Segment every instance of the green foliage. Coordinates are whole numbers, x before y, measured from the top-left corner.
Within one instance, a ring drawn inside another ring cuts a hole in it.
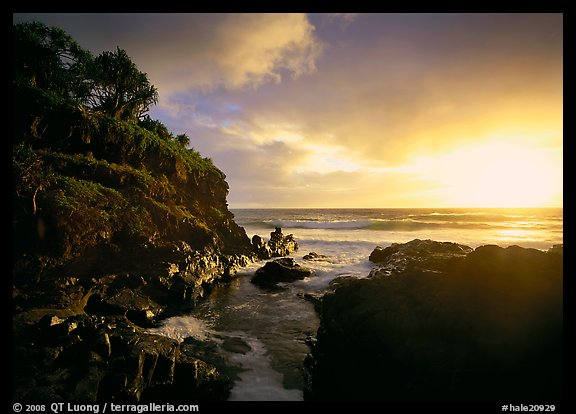
[[[225,213],[224,213],[219,209],[217,207],[211,206],[210,209],[211,216],[215,218],[220,221],[224,220],[226,217]]]
[[[38,22],[22,23],[13,26],[13,60],[14,82],[28,84],[47,91],[53,91],[61,96],[72,97],[82,96],[86,93],[84,72],[92,63],[93,58],[89,51],[82,48],[62,29],[55,27],[48,27]]]
[[[183,134],[179,134],[175,137],[175,141],[180,145],[185,148],[190,144],[190,139],[184,132]]]
[[[154,229],[149,212],[136,202],[134,197],[96,182],[88,180],[59,175],[57,179],[57,189],[50,192],[46,197],[45,202],[48,207],[57,218],[58,226],[67,229],[67,233],[82,235],[89,238],[85,240],[78,240],[79,244],[94,242],[94,234],[98,238],[110,239],[114,234],[120,234],[124,233],[130,236],[147,236]]]
[[[96,58],[79,46],[61,29],[47,27],[39,22],[14,25],[13,153],[14,209],[14,244],[19,246],[19,251],[33,251],[38,247],[61,257],[70,257],[100,243],[134,242],[158,237],[175,240],[185,240],[200,248],[213,241],[212,230],[228,214],[222,196],[227,190],[224,174],[208,159],[189,146],[190,138],[185,134],[174,135],[161,121],[152,119],[145,113],[158,99],[156,88],[150,84],[146,74],[138,70],[125,51],[104,52]],[[41,232],[36,227],[40,221],[46,229]]]
[[[13,26],[13,41],[14,51],[13,68],[15,85],[27,85],[43,90],[53,92],[63,97],[72,99],[108,116],[121,119],[137,119],[149,110],[150,106],[157,103],[158,97],[157,89],[149,82],[147,75],[139,70],[124,50],[118,48],[115,52],[103,52],[95,58],[90,52],[82,48],[61,28],[47,26],[38,22],[17,24]]]
[[[158,137],[167,141],[174,139],[173,135],[162,122],[158,120],[154,120],[147,114],[138,120],[138,125],[147,130],[158,135]]]
[[[95,182],[66,176],[57,176],[57,182],[59,190],[55,192],[53,197],[57,206],[65,211],[72,212],[78,211],[85,207],[98,207],[103,208],[109,205],[112,209],[120,207],[124,204],[125,200],[119,192]]]
[[[105,122],[106,130],[103,134],[103,144],[115,147],[115,151],[109,148],[108,153],[115,152],[120,158],[117,162],[126,162],[136,166],[146,165],[160,172],[166,171],[172,165],[178,161],[182,163],[188,172],[199,171],[206,173],[213,173],[220,177],[224,178],[224,174],[219,169],[215,167],[211,160],[203,158],[200,153],[192,149],[187,149],[173,140],[167,140],[156,133],[131,122],[125,122],[120,120],[108,118]],[[154,163],[155,159],[157,165],[161,168],[155,168]]]
[[[115,52],[102,52],[90,67],[88,83],[90,87],[90,94],[84,99],[87,105],[109,116],[120,119],[132,119],[141,117],[148,111],[150,106],[157,103],[158,97],[157,89],[149,82],[146,73],[140,72],[124,50],[118,48]]]
[[[73,174],[118,190],[125,194],[138,192],[153,197],[161,199],[167,199],[175,196],[176,190],[165,175],[154,176],[149,172],[141,169],[137,169],[126,164],[119,164],[81,154],[69,154],[45,151],[40,151],[46,161],[52,165],[52,168],[62,174]]]
[[[14,189],[17,195],[22,195],[33,191],[40,186],[47,185],[53,178],[51,173],[46,167],[44,162],[38,154],[29,146],[23,143],[21,143],[13,147],[12,161],[13,159],[13,171]]]
[[[182,164],[187,172],[199,171],[224,176],[210,160],[202,158],[196,150],[186,148],[191,141],[186,134],[173,135],[164,124],[144,114],[158,99],[156,88],[150,84],[146,74],[139,71],[124,50],[118,48],[115,52],[104,52],[95,59],[61,29],[47,26],[37,22],[14,25],[14,72],[17,89],[14,96],[16,113],[14,142],[30,141],[26,136],[37,139],[44,138],[50,141],[34,144],[66,152],[93,151],[100,158],[121,164],[127,163],[136,168],[147,167],[161,173],[168,168],[174,170],[176,164]]]
[[[24,200],[24,206],[31,206],[32,214],[36,214],[37,210],[36,197],[39,192],[47,189],[54,182],[54,175],[51,167],[46,165],[43,159],[29,146],[23,143],[13,146],[13,178],[14,200],[19,199]],[[24,207],[24,211],[28,208]]]

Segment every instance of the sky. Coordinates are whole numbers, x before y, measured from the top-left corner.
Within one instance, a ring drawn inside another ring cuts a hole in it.
[[[14,23],[35,20],[63,28],[93,54],[122,47],[157,88],[161,98],[149,113],[176,134],[187,133],[194,148],[210,159],[226,174],[230,189],[228,201],[231,208],[291,207],[373,208],[400,207],[523,207],[563,206],[563,14],[448,14],[426,13],[386,14],[27,14],[13,14]]]

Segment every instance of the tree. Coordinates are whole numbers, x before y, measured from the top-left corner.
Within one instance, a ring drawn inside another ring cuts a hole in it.
[[[147,74],[139,71],[126,52],[119,48],[114,52],[103,52],[96,58],[88,51],[79,46],[73,38],[60,28],[47,26],[38,22],[13,24],[13,59],[14,81],[16,86],[26,86],[53,93],[58,96],[73,100],[111,117],[125,120],[141,118],[158,99],[157,89],[149,82]]]
[[[137,67],[131,60],[125,50],[118,48],[115,52],[104,51],[94,61],[89,78],[91,83],[90,94],[85,98],[85,103],[92,108],[112,117],[120,119],[138,119],[146,113],[151,105],[157,103],[158,97],[157,89],[148,81],[147,74],[139,71]]]
[[[38,22],[20,23],[13,26],[13,63],[14,79],[16,83],[21,82],[37,88],[56,93],[60,96],[81,100],[87,92],[85,78],[86,70],[92,63],[93,57],[90,52],[80,47],[78,43],[61,28],[47,26]]]
[[[190,143],[190,138],[184,133],[182,134],[180,134],[176,135],[175,140],[175,141],[183,147],[186,148]]]
[[[13,159],[12,163],[13,175],[13,186],[16,196],[25,198],[29,196],[32,204],[32,213],[34,216],[37,212],[37,207],[36,198],[39,191],[44,190],[51,184],[54,179],[54,175],[51,169],[45,166],[43,159],[29,146],[23,143],[21,143],[13,147]]]

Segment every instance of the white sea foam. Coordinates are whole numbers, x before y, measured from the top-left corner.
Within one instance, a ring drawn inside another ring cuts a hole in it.
[[[149,332],[175,339],[181,342],[188,337],[193,337],[199,340],[206,340],[213,332],[204,321],[189,315],[172,317],[163,321],[161,326],[159,327],[149,329]]]
[[[302,400],[302,391],[297,389],[286,389],[283,385],[283,375],[272,368],[268,351],[264,344],[256,338],[250,337],[241,332],[230,332],[229,334],[235,335],[241,337],[252,349],[245,354],[235,353],[229,353],[229,357],[230,361],[240,366],[245,370],[239,374],[240,379],[236,381],[229,397],[229,401],[287,401]]]

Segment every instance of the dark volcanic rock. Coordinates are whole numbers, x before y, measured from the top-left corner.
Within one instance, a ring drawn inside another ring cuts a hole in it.
[[[267,263],[261,268],[256,271],[255,276],[251,279],[252,283],[264,286],[273,286],[280,282],[292,282],[297,280],[301,280],[312,275],[314,271],[302,267],[291,258],[281,258]]]
[[[169,338],[149,333],[122,317],[70,317],[46,328],[47,317],[29,328],[29,335],[23,335],[24,330],[20,330],[15,338],[15,356],[18,362],[15,366],[15,398],[26,400],[48,399],[57,401],[66,400],[125,400],[134,401],[150,399],[201,399],[226,398],[230,389],[230,381],[219,374],[214,367],[195,357],[187,346]],[[41,393],[24,381],[26,377],[37,379],[43,385]],[[62,331],[57,334],[49,330],[61,325],[78,327],[68,333]],[[60,346],[54,347],[55,342]]]
[[[424,267],[407,267],[361,280],[349,280],[324,297],[321,308],[321,322],[312,358],[307,359],[308,378],[307,399],[332,400],[514,400],[554,401],[562,398],[563,335],[562,316],[562,288],[563,264],[561,255],[512,246],[505,249],[497,246],[482,246],[447,266],[433,267],[434,260]],[[405,259],[422,264],[422,255],[416,252],[414,257],[406,255]],[[410,243],[395,246],[399,252]],[[446,246],[458,254],[456,246]]]
[[[37,399],[43,395],[52,400],[82,400],[98,398],[115,398],[136,400],[157,394],[190,397],[185,384],[180,385],[171,372],[177,369],[181,347],[172,340],[148,334],[141,328],[153,326],[158,317],[188,309],[208,294],[214,284],[229,280],[237,268],[253,260],[253,256],[231,255],[195,251],[184,241],[170,248],[150,247],[145,255],[140,249],[140,261],[126,257],[134,265],[132,271],[114,274],[86,275],[80,272],[78,277],[60,277],[69,271],[69,264],[54,269],[39,281],[19,285],[14,294],[18,302],[18,309],[14,314],[15,352],[23,362],[14,371],[14,398]],[[230,390],[214,367],[196,357],[198,369],[205,366],[206,372],[197,372],[205,381],[195,389],[200,393],[193,398],[220,398]],[[42,391],[37,394],[34,387],[30,387],[30,378],[35,378],[42,383]]]
[[[371,272],[370,276],[381,275],[387,275],[404,271],[408,269],[417,269],[435,271],[443,270],[456,260],[463,258],[474,249],[467,246],[455,243],[416,239],[409,242],[401,244],[395,243],[385,248],[377,246],[369,257],[370,261],[375,263],[379,266]]]
[[[302,257],[305,260],[316,261],[320,261],[327,260],[328,258],[328,256],[322,255],[315,252],[311,252]]]
[[[274,257],[284,257],[298,250],[298,244],[294,239],[292,234],[287,235],[283,235],[281,228],[276,227],[274,232],[270,232],[270,239],[266,244],[260,236],[256,235],[252,237],[252,246],[257,256],[261,259],[268,259]]]
[[[298,250],[298,245],[294,239],[292,234],[283,235],[281,228],[277,227],[274,232],[270,232],[270,240],[268,241],[268,245],[272,254],[272,257],[281,257],[286,256],[295,251]]]

